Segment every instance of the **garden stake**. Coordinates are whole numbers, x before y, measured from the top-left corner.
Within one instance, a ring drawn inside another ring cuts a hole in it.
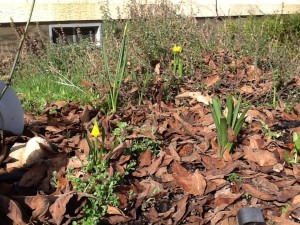
[[[1,92],[0,96],[0,100],[1,100],[4,94],[8,88],[10,86],[14,71],[21,52],[22,47],[24,43],[25,38],[28,30],[29,24],[31,20],[32,15],[35,3],[35,0],[33,0],[32,4],[31,9],[28,20],[26,24],[25,30],[22,36],[21,40],[19,44],[18,50],[15,57],[11,70],[9,76],[8,80],[6,84],[6,85]]]

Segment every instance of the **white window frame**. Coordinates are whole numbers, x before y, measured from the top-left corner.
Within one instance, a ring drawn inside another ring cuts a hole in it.
[[[73,42],[76,43],[76,29],[82,27],[97,27],[97,30],[95,34],[95,42],[96,46],[100,46],[101,40],[101,32],[102,24],[100,23],[71,23],[65,24],[62,23],[58,24],[53,24],[49,25],[49,34],[50,40],[53,44],[53,29],[70,28],[74,28],[73,31]]]

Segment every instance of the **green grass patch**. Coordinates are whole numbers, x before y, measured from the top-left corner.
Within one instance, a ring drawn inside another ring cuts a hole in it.
[[[40,75],[36,74],[35,76],[18,78],[13,84],[14,89],[21,100],[23,107],[25,111],[34,111],[39,114],[44,108],[48,102],[54,102],[60,100],[72,101],[81,102],[84,104],[91,103],[92,99],[96,99],[96,93],[86,89],[87,88],[81,87],[83,91],[79,91],[77,87],[81,85],[78,80],[72,79],[74,86],[63,84],[60,83],[60,79],[52,74],[46,74]]]
[[[93,91],[92,87],[87,87],[82,84],[82,80],[88,80],[92,82],[91,76],[96,72],[92,71],[91,59],[87,57],[91,44],[87,42],[82,42],[82,43],[64,46],[65,45],[49,45],[41,55],[31,55],[27,58],[23,58],[15,75],[12,85],[22,102],[25,111],[35,111],[38,113],[43,109],[47,102],[54,102],[60,100],[64,100],[80,102],[84,104],[90,103],[99,98],[99,93]]]

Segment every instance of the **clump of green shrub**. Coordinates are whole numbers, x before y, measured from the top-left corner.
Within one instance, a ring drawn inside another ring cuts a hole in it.
[[[129,102],[142,104],[144,100],[155,101],[154,95],[158,87],[162,89],[162,97],[164,101],[172,101],[186,80],[174,76],[174,56],[172,50],[173,45],[180,45],[183,50],[180,60],[180,76],[190,79],[189,90],[202,88],[200,84],[202,77],[211,74],[211,69],[203,60],[205,56],[221,51],[227,53],[234,58],[248,57],[258,68],[267,68],[265,72],[273,72],[276,95],[279,94],[280,84],[288,82],[290,77],[295,75],[300,61],[300,55],[298,50],[300,19],[299,14],[292,15],[252,16],[245,18],[225,18],[221,21],[214,19],[197,19],[177,14],[175,7],[167,3],[152,5],[143,5],[132,3],[127,6],[131,17],[127,32],[127,44],[128,54],[124,82],[117,97],[122,99],[120,107]],[[109,92],[109,85],[107,79],[107,72],[104,65],[104,55],[102,49],[95,46],[88,40],[84,40],[79,43],[66,45],[62,43],[55,44],[43,43],[44,49],[37,55],[29,52],[21,61],[17,71],[13,85],[22,100],[25,110],[36,110],[41,111],[46,102],[60,100],[69,100],[98,105],[107,113],[110,105],[103,103]],[[109,19],[109,13],[107,13],[102,25],[102,36],[106,41],[106,49],[109,56],[109,68],[117,68],[118,56],[122,41],[123,29],[126,21]],[[300,94],[296,94],[291,97],[296,100]],[[275,98],[281,99],[279,95]]]

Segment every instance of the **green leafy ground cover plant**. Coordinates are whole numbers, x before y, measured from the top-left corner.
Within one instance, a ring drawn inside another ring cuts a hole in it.
[[[121,184],[124,176],[128,175],[130,170],[132,169],[135,164],[133,163],[128,164],[123,175],[117,172],[112,175],[110,175],[108,170],[110,157],[112,151],[106,154],[104,145],[105,139],[105,134],[104,129],[100,129],[97,121],[95,118],[93,128],[90,134],[95,138],[91,141],[87,134],[86,138],[90,152],[87,158],[87,164],[82,166],[82,176],[77,177],[72,173],[74,168],[70,168],[67,174],[67,177],[70,181],[74,190],[81,192],[90,194],[94,196],[89,198],[87,204],[83,206],[84,215],[80,223],[85,225],[96,224],[100,224],[101,217],[103,217],[106,213],[108,205],[116,207],[119,205],[119,199],[114,190],[116,186]],[[99,149],[98,145],[98,139],[101,135],[101,144]],[[54,185],[56,183],[54,179]],[[119,136],[121,136],[120,132]]]
[[[132,139],[132,143],[131,147],[126,149],[125,154],[137,157],[143,152],[149,149],[152,154],[158,154],[160,150],[160,146],[161,142],[158,140],[154,140],[149,138],[143,137],[139,138]],[[113,143],[117,146],[125,141],[125,137],[128,135],[130,130],[132,130],[133,129],[128,126],[127,122],[117,122],[117,127],[113,130],[112,134],[114,135],[116,139],[116,143]]]
[[[129,130],[127,122],[117,122],[117,126],[113,131],[112,133],[115,137],[117,142],[116,145],[120,144],[125,141],[125,137],[128,133],[128,129]]]
[[[149,138],[139,138],[133,140],[132,147],[126,150],[125,154],[136,156],[138,156],[143,152],[149,149],[152,154],[158,154],[160,150],[160,147],[161,141],[155,140],[153,140]]]
[[[116,100],[117,91],[110,91],[112,87],[120,87],[118,98],[141,102],[145,100],[153,100],[153,87],[158,81],[164,84],[164,93],[168,94],[165,98],[172,101],[179,88],[172,76],[173,68],[168,68],[174,58],[172,47],[179,44],[185,49],[181,59],[184,63],[184,73],[193,83],[195,89],[203,90],[204,88],[196,78],[197,71],[203,71],[201,76],[206,77],[212,72],[202,60],[208,53],[222,51],[236,59],[243,55],[247,55],[255,67],[262,70],[262,77],[267,76],[267,71],[272,67],[273,85],[273,90],[269,92],[255,104],[269,104],[274,106],[277,101],[284,101],[287,97],[284,87],[297,72],[297,63],[299,59],[297,48],[299,40],[297,27],[299,15],[283,15],[229,19],[222,21],[204,19],[199,21],[175,14],[172,8],[167,5],[152,6],[139,9],[137,5],[129,5],[132,20],[127,28],[127,42],[126,46],[128,50],[127,65],[129,74],[124,74],[123,80],[127,82],[121,86],[109,84],[108,76],[105,65],[103,49],[94,47],[90,40],[84,40],[77,44],[68,44],[60,43],[52,45],[37,37],[44,47],[39,53],[29,52],[21,61],[16,74],[17,79],[13,81],[13,86],[21,97],[25,110],[36,109],[41,109],[45,106],[46,102],[60,100],[71,100],[96,104],[109,112],[106,96],[109,92]],[[105,47],[109,56],[109,62],[111,69],[116,68],[120,52],[125,22],[109,19],[103,22],[103,38],[106,42]],[[230,65],[223,64],[223,72],[230,71],[236,73],[241,68],[235,68]],[[299,91],[294,90],[289,92],[292,98],[287,102],[294,101],[299,97]],[[138,87],[140,98],[135,100],[134,88]],[[42,88],[35,90],[36,94],[30,94],[38,86]],[[60,79],[64,77],[64,83]],[[96,101],[100,98],[102,102]]]
[[[94,197],[89,197],[87,204],[85,204],[83,208],[84,216],[82,220],[81,219],[81,224],[87,224],[85,225],[94,224],[100,224],[100,218],[106,214],[107,206],[119,206],[119,200],[117,196],[114,192],[114,188],[121,182],[121,174],[115,174],[112,176],[108,175],[107,166],[103,160],[101,163],[93,165],[88,164],[87,166],[82,168],[82,172],[84,175],[89,177],[84,181],[82,177],[78,178],[74,177],[72,167],[68,172],[67,177],[70,181],[74,189],[79,192],[92,194]],[[87,167],[91,170],[93,170],[93,172],[88,171]]]
[[[130,171],[134,169],[135,162],[132,162],[127,165],[122,176],[118,171],[112,175],[109,174],[109,168],[110,158],[112,151],[107,152],[104,146],[105,138],[105,134],[104,129],[100,129],[97,121],[95,118],[93,128],[90,134],[94,138],[91,140],[87,134],[86,138],[89,149],[89,154],[87,158],[87,164],[83,166],[81,170],[82,174],[80,177],[74,176],[73,172],[74,168],[72,167],[68,170],[67,177],[71,183],[74,190],[79,192],[91,194],[93,197],[88,198],[88,203],[83,208],[84,215],[80,223],[85,225],[94,224],[101,224],[101,218],[106,214],[108,206],[119,207],[119,197],[114,193],[115,188],[123,182],[125,176],[129,175]],[[138,139],[134,139],[130,148],[126,149],[124,153],[126,155],[130,155],[137,158],[143,151],[150,150],[153,154],[157,154],[159,150],[159,142],[146,138],[142,138]],[[125,141],[125,137],[127,133],[128,126],[126,122],[119,122],[112,133],[120,144]],[[57,174],[54,172],[52,176],[52,184],[56,187],[58,187]],[[100,147],[97,139],[101,137]]]

